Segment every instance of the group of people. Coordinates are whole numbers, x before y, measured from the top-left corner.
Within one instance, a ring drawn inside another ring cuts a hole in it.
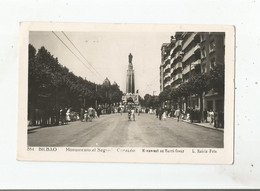
[[[67,123],[71,121],[75,121],[80,118],[78,112],[72,111],[71,112],[71,108],[63,107],[56,109],[55,108],[51,109],[36,109],[33,111],[29,111],[34,113],[30,116],[32,116],[32,120],[31,118],[29,124],[31,126],[43,126],[58,125],[62,124],[60,125],[69,124]]]
[[[182,119],[188,120],[193,123],[194,122],[198,122],[211,123],[209,124],[217,128],[223,128],[224,126],[224,112],[219,112],[211,110],[208,111],[206,110],[203,111],[203,117],[201,114],[200,110],[192,109],[187,108],[189,109],[185,111],[184,111],[179,108],[175,110],[176,109],[169,109],[161,107],[155,109],[156,117],[160,119],[158,120],[166,120],[167,117],[176,117],[178,122]],[[151,109],[147,111],[149,112],[147,113],[153,113],[153,110]]]
[[[205,118],[205,122],[209,122],[212,125],[217,128],[224,128],[224,112],[218,111],[220,112],[214,111],[213,110],[207,111],[205,109],[204,114],[204,116],[208,116],[206,117]]]
[[[162,107],[158,107],[160,108],[156,109],[156,117],[160,119],[158,120],[166,120],[166,118],[171,116],[171,115],[168,111],[167,109],[163,109]],[[177,118],[178,123],[181,116],[181,111],[182,110],[178,109],[176,111],[175,109],[174,116],[178,117]]]
[[[95,118],[99,118],[102,112],[102,111],[101,107],[99,107],[96,109],[92,108],[94,107],[90,107],[85,109],[83,108],[81,108],[80,113],[80,118],[81,122],[85,121],[86,122],[93,122],[91,121]]]
[[[128,115],[128,120],[131,121],[131,120],[135,121],[135,115],[136,109],[134,105],[129,104],[127,109]]]

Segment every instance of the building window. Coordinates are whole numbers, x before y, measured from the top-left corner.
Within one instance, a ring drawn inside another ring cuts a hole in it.
[[[202,58],[206,57],[206,50],[204,46],[201,52],[202,54]]]
[[[213,69],[215,67],[216,63],[215,62],[215,58],[213,58],[212,60],[211,58],[210,64],[210,68]]]
[[[202,73],[205,73],[206,71],[206,65],[204,65],[206,64],[202,65]]]
[[[206,40],[205,34],[201,34],[201,42]]]
[[[213,51],[214,50],[216,45],[214,40],[213,39],[210,43],[210,51]]]

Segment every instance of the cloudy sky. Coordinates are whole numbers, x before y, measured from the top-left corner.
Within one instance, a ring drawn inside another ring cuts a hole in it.
[[[161,54],[160,50],[162,43],[169,42],[171,38],[169,37],[175,33],[163,32],[158,33],[152,32],[130,32],[102,32],[59,32],[43,32],[35,31],[30,32],[29,41],[37,50],[43,45],[54,57],[57,57],[60,63],[65,66],[76,75],[85,78],[90,81],[101,84],[107,76],[111,83],[115,82],[119,85],[121,90],[125,93],[126,81],[126,73],[128,65],[128,56],[131,52],[133,56],[133,64],[135,75],[136,90],[139,89],[139,92],[142,97],[147,93],[152,95],[154,90],[156,95],[158,95],[160,90],[159,75],[159,68],[161,61]],[[67,48],[59,39],[59,38],[69,47]],[[77,57],[71,53],[69,49],[77,55]],[[72,42],[75,46],[75,47],[70,43]],[[79,57],[83,64],[78,59]],[[55,34],[59,37],[57,38]],[[78,49],[82,55],[77,50]]]

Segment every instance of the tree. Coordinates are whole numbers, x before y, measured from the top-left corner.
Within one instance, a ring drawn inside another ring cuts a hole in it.
[[[165,89],[167,90],[162,90],[164,91],[160,92],[159,97],[160,102],[164,102],[165,101],[170,100],[170,89]]]
[[[214,69],[210,71],[209,76],[209,87],[219,94],[220,95],[224,96],[224,84],[225,80],[224,76],[225,76],[224,66],[223,64],[219,64],[217,65],[213,68]]]
[[[117,102],[121,101],[122,93],[119,88],[118,84],[113,84],[112,86],[106,87],[94,83],[75,75],[67,68],[59,64],[58,58],[55,58],[45,47],[41,47],[37,52],[35,48],[29,43],[28,50],[29,57],[28,62],[29,67],[28,72],[28,111],[29,116],[28,116],[33,126],[35,123],[35,108],[40,109],[43,111],[48,111],[62,107],[70,107],[74,108],[78,110],[83,106],[94,106],[97,99],[101,103],[106,103]]]
[[[36,49],[30,44],[29,43],[28,50],[28,54],[29,58],[28,59],[29,63],[28,70],[28,118],[30,121],[29,125],[35,125],[36,123],[35,114],[35,110],[37,98],[36,94],[37,90],[37,85],[35,79],[36,75],[35,71],[36,53]]]
[[[188,107],[187,109],[188,103],[187,105],[188,101],[188,95],[189,97],[191,93],[193,88],[191,81],[187,81],[189,82],[185,82],[179,85],[178,90],[178,94],[179,92],[180,99],[184,98],[186,103],[186,108],[185,108],[187,111]]]
[[[210,89],[210,81],[209,74],[207,73],[201,73],[196,75],[191,78],[190,82],[192,86],[192,90],[191,88],[192,93],[198,95],[200,99],[200,112],[202,117],[203,115],[203,93],[209,91]]]

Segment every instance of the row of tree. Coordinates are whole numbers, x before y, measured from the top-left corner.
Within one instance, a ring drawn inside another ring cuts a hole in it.
[[[82,107],[86,107],[90,106],[94,107],[96,103],[101,104],[110,104],[122,101],[121,100],[122,94],[117,84],[105,86],[91,82],[73,74],[69,69],[59,64],[58,59],[54,57],[51,53],[46,50],[45,47],[41,47],[38,51],[29,43],[29,53],[28,90],[28,108],[29,118],[33,117],[35,109],[45,110],[44,111],[56,109],[57,110],[64,107],[71,107],[75,110],[78,110]]]
[[[201,73],[195,74],[186,82],[181,83],[177,88],[170,88],[163,91],[159,94],[159,98],[160,102],[171,101],[175,104],[178,104],[181,108],[183,100],[186,102],[186,108],[187,106],[189,96],[194,95],[196,95],[202,100],[204,94],[210,91],[211,90],[218,93],[218,95],[224,96],[224,65],[220,64],[214,67],[210,72],[205,73]],[[200,101],[200,110],[202,116],[203,105],[203,101]]]
[[[156,108],[160,107],[161,103],[158,96],[153,96],[149,94],[146,94],[143,99],[141,97],[139,98],[141,106],[149,108]]]

